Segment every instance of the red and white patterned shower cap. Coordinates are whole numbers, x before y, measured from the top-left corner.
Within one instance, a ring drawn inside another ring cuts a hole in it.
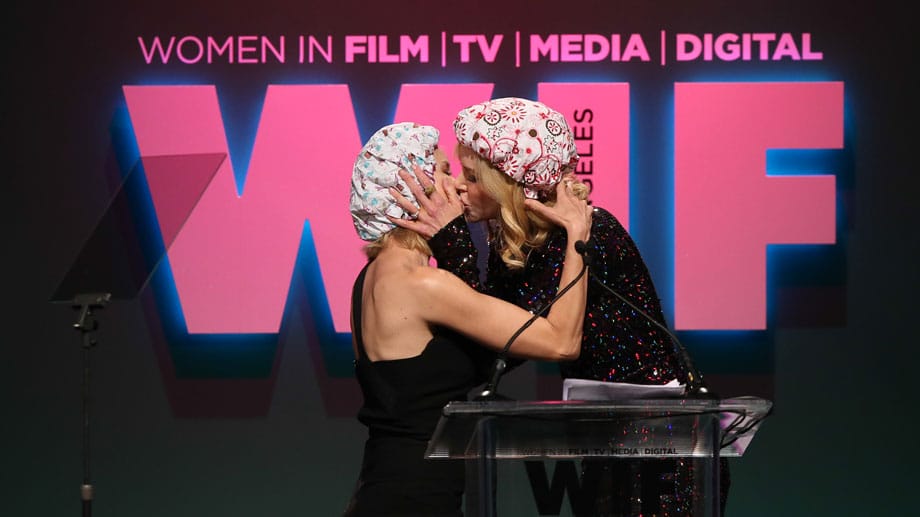
[[[575,168],[579,159],[573,135],[562,114],[539,102],[521,98],[509,97],[487,101],[461,110],[453,123],[457,140],[460,144],[468,147],[523,186],[526,197],[536,199],[559,183],[564,173]]]

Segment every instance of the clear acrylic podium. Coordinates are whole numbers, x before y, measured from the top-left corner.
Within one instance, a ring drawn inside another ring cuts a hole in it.
[[[428,459],[464,459],[477,461],[480,475],[479,514],[489,516],[496,515],[495,485],[495,460],[510,459],[612,458],[636,459],[669,458],[697,458],[704,472],[699,476],[696,493],[702,494],[694,515],[719,515],[719,457],[742,457],[762,421],[771,412],[772,402],[754,397],[740,397],[722,400],[681,398],[599,401],[492,401],[452,402],[446,406],[426,452]]]

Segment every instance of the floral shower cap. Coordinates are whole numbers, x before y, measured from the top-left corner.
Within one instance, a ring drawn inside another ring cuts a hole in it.
[[[386,126],[378,130],[362,148],[355,161],[351,183],[350,209],[357,233],[364,241],[373,241],[396,227],[386,216],[397,218],[410,218],[409,214],[402,209],[388,191],[388,187],[394,187],[404,196],[417,205],[417,201],[406,184],[398,175],[399,170],[413,171],[413,165],[417,165],[432,179],[435,168],[434,152],[439,141],[439,132],[436,128],[409,122],[403,122]]]
[[[574,169],[579,159],[573,135],[562,114],[541,103],[521,98],[508,97],[495,99],[475,105],[460,111],[453,124],[458,143],[468,147],[523,186],[525,195],[530,198],[537,198],[558,184],[565,169]]]

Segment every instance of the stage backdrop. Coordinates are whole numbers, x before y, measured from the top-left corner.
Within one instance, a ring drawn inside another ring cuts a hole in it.
[[[453,150],[452,119],[460,108],[492,97],[518,96],[541,100],[567,115],[582,157],[576,172],[592,189],[593,202],[612,211],[631,232],[652,272],[669,321],[714,390],[721,396],[757,395],[774,401],[775,409],[742,459],[733,460],[728,515],[890,515],[910,507],[908,465],[914,464],[913,429],[898,410],[910,407],[908,378],[916,371],[911,327],[917,287],[916,170],[906,146],[915,107],[911,29],[901,9],[868,2],[571,1],[339,2],[98,2],[93,5],[14,5],[8,32],[4,144],[12,161],[3,190],[7,247],[4,356],[3,497],[8,516],[76,514],[85,471],[97,490],[92,510],[99,516],[337,515],[348,500],[359,468],[364,431],[354,418],[361,399],[352,370],[348,310],[349,287],[364,261],[347,209],[351,165],[361,145],[378,127],[401,120],[438,126],[443,149]],[[549,462],[545,480],[528,479],[520,462],[504,466],[502,515],[568,515],[579,484]],[[529,363],[503,380],[503,391],[519,399],[559,399],[562,387],[555,365]],[[70,306],[77,294],[111,292],[113,300],[93,314],[98,330],[75,332],[80,314]],[[80,382],[88,373],[92,388],[85,414]],[[553,479],[570,490],[548,493]]]

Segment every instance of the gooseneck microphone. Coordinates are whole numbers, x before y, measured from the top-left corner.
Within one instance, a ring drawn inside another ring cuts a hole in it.
[[[506,398],[497,394],[496,390],[502,376],[507,367],[507,363],[505,359],[512,344],[518,337],[525,330],[544,314],[568,291],[583,277],[589,265],[587,255],[578,249],[584,250],[586,246],[585,241],[577,240],[574,246],[583,259],[582,267],[578,275],[557,293],[547,304],[540,309],[518,329],[512,335],[496,358],[488,380],[482,392],[474,400],[479,401]]]
[[[686,394],[699,398],[717,398],[704,383],[701,375],[693,363],[686,349],[673,332],[664,325],[631,302],[622,295],[608,286],[600,279],[596,275],[593,268],[589,275],[597,284],[665,332],[671,339],[674,352],[684,368],[687,378],[687,385]],[[594,257],[592,253],[594,246],[593,239],[589,239],[587,243],[580,241],[576,242],[575,247],[576,251],[583,256],[584,264],[593,266]]]

